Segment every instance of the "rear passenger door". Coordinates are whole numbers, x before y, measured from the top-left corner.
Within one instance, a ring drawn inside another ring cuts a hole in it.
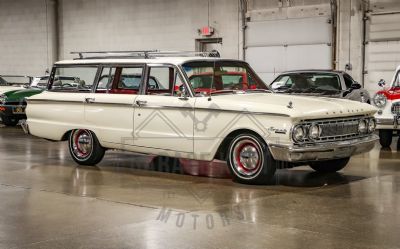
[[[112,148],[122,148],[126,145],[133,145],[133,139],[132,135],[133,131],[134,115],[134,104],[137,97],[143,79],[144,65],[110,66],[103,65],[101,69],[101,73],[99,73],[98,82],[94,92],[86,96],[85,103],[85,118],[87,126],[91,128],[96,134],[102,143]]]

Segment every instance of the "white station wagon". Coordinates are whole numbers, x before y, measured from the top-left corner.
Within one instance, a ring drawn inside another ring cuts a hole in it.
[[[373,115],[377,110],[370,105],[347,100],[293,96],[272,93],[246,62],[203,56],[144,51],[137,52],[107,53],[96,56],[79,53],[80,58],[55,63],[51,74],[47,91],[29,98],[27,110],[27,127],[32,135],[55,141],[68,141],[71,155],[79,165],[95,165],[101,161],[107,149],[117,149],[172,158],[181,158],[210,161],[215,159],[226,160],[233,177],[237,182],[258,184],[265,183],[272,178],[277,168],[310,165],[315,171],[332,172],[343,169],[353,155],[370,151],[379,137],[373,134],[376,124]],[[74,82],[62,82],[62,77],[75,78]]]

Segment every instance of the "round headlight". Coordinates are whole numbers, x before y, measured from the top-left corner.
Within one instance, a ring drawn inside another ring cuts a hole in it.
[[[384,108],[387,103],[387,98],[384,94],[380,93],[377,94],[373,97],[373,101],[376,107],[377,106],[379,108]]]
[[[369,120],[368,127],[368,132],[372,133],[373,132],[375,131],[376,127],[376,120],[372,118],[372,119]]]
[[[358,131],[361,133],[366,133],[368,130],[368,125],[366,120],[364,119],[363,119],[359,121]]]
[[[305,137],[305,131],[303,127],[302,126],[298,126],[294,128],[293,133],[293,137],[294,141],[299,142],[303,141]]]
[[[319,138],[321,134],[321,129],[319,125],[317,124],[312,124],[309,129],[309,138],[314,140]]]

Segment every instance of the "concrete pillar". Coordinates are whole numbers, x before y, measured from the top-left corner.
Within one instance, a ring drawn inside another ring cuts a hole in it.
[[[58,0],[45,0],[46,8],[46,28],[48,49],[47,54],[48,69],[51,70],[53,63],[59,60],[59,43],[58,20]]]
[[[363,57],[364,59],[363,40],[364,33],[363,26],[363,20],[365,5],[365,1],[361,0],[338,0],[338,10],[337,45],[336,49],[337,53],[336,69],[345,71],[352,75],[355,80],[361,83],[363,82]]]

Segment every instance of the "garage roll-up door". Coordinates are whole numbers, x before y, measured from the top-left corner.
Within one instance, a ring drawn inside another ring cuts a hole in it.
[[[330,4],[323,5],[303,7],[292,7],[279,10],[280,16],[268,15],[265,10],[253,10],[249,12],[250,19],[246,33],[246,60],[267,83],[271,82],[278,74],[284,71],[300,69],[332,69],[332,29]]]
[[[387,83],[390,83],[394,74],[396,67],[400,65],[400,8],[394,9],[392,8],[389,2],[384,5],[374,5],[366,24],[367,28],[366,59],[366,63],[365,68],[366,72],[365,77],[365,87],[371,92],[375,92],[379,89],[377,82],[381,79],[385,79]]]

